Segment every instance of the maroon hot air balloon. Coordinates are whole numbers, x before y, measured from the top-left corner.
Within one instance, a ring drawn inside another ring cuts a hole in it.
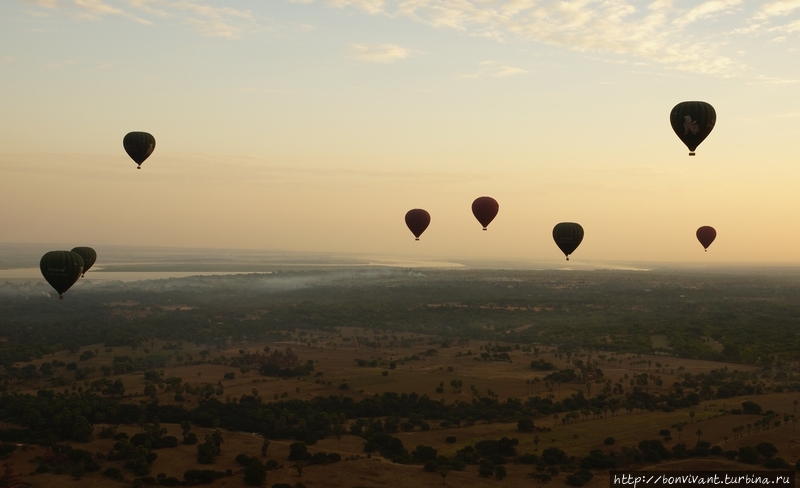
[[[487,196],[483,196],[476,199],[472,204],[472,211],[477,220],[481,223],[485,232],[488,226],[497,215],[499,208],[498,202],[492,198]]]
[[[712,244],[715,239],[717,234],[715,229],[710,226],[703,226],[698,228],[696,232],[696,236],[698,240],[703,246],[707,253],[707,248]]]
[[[430,214],[426,211],[422,209],[412,209],[407,212],[405,216],[405,222],[408,227],[415,236],[415,240],[419,240],[420,235],[426,230],[430,223]]]

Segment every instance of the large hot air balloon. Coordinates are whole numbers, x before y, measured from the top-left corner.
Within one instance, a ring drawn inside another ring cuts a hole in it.
[[[144,132],[131,132],[126,134],[123,140],[123,145],[126,152],[137,164],[137,169],[141,169],[141,164],[154,152],[156,142],[154,138],[151,134]]]
[[[420,235],[426,230],[430,223],[430,214],[426,211],[422,209],[412,209],[407,212],[405,216],[405,221],[408,227],[415,236],[415,240],[419,240]]]
[[[696,232],[696,236],[698,240],[703,246],[707,253],[707,248],[712,244],[715,239],[717,234],[715,229],[710,226],[703,226],[698,228]]]
[[[557,224],[553,230],[553,239],[557,245],[565,255],[568,262],[570,256],[580,244],[584,236],[584,230],[580,224],[571,222],[563,222]]]
[[[472,204],[472,211],[477,220],[481,223],[485,232],[488,226],[497,215],[499,208],[498,202],[492,198],[487,196],[483,196],[476,199]]]
[[[697,146],[708,136],[715,126],[716,118],[716,113],[714,109],[710,104],[700,101],[686,101],[678,104],[673,108],[670,114],[670,122],[674,131],[690,150],[689,156],[694,156]]]
[[[84,265],[82,275],[80,276],[84,276],[87,271],[91,268],[96,261],[97,255],[94,249],[87,247],[75,247],[70,251],[80,255],[83,260]]]
[[[75,252],[59,250],[47,252],[40,260],[40,269],[45,279],[59,294],[59,299],[63,299],[63,294],[80,278],[84,265],[82,257]]]

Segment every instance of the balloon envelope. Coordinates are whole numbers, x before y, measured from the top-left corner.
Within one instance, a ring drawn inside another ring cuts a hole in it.
[[[714,109],[710,104],[700,101],[687,101],[677,104],[672,110],[670,116],[670,122],[676,134],[690,150],[689,156],[693,156],[698,145],[708,136],[715,126],[716,118],[716,113]]]
[[[477,220],[482,224],[483,230],[487,230],[486,228],[496,216],[499,210],[499,203],[494,199],[487,196],[476,198],[472,205],[472,211]]]
[[[696,232],[696,236],[698,240],[703,246],[705,250],[712,244],[715,239],[717,234],[715,229],[710,226],[703,226],[698,228]]]
[[[70,251],[80,255],[83,260],[84,265],[83,269],[82,276],[91,268],[96,261],[97,255],[94,249],[89,247],[75,247]]]
[[[420,235],[426,230],[430,223],[430,214],[426,211],[422,209],[413,209],[406,212],[405,219],[406,224],[416,238],[415,240],[419,240]]]
[[[63,300],[63,293],[67,291],[79,278],[83,270],[83,260],[81,256],[75,252],[59,250],[47,252],[40,260],[40,269],[45,279],[59,294],[59,298]]]
[[[126,152],[137,164],[139,169],[144,161],[154,152],[156,142],[154,138],[151,134],[144,132],[131,132],[126,134],[123,140],[123,145]]]
[[[568,261],[570,256],[580,244],[584,236],[584,231],[581,225],[573,222],[564,222],[556,225],[553,230],[553,239],[557,245],[565,255]]]

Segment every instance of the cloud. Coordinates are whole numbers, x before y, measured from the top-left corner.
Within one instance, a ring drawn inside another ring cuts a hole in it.
[[[263,19],[258,18],[252,11],[229,7],[221,2],[223,6],[212,5],[210,1],[206,3],[196,0],[26,0],[19,0],[25,3],[44,8],[60,10],[71,16],[91,20],[98,20],[111,16],[125,17],[144,25],[155,25],[154,20],[175,20],[191,27],[202,35],[212,37],[239,38],[246,32],[262,29]]]
[[[785,16],[800,8],[800,0],[778,0],[762,5],[755,17],[757,19],[767,19],[771,17],[781,16]]]
[[[695,7],[677,19],[676,23],[685,25],[707,18],[715,16],[722,13],[728,13],[732,12],[732,8],[741,4],[743,0],[710,0],[712,1],[707,1]]]
[[[58,7],[59,0],[19,0],[20,2],[46,8],[54,8]]]
[[[780,85],[785,85],[796,84],[800,83],[800,79],[791,79],[779,77],[772,77],[763,75],[759,75],[754,82],[749,83],[752,84],[757,84]]]
[[[495,61],[485,61],[478,63],[482,68],[475,73],[460,75],[464,78],[480,78],[485,76],[502,77],[507,77],[519,74],[529,73],[528,71],[522,68],[507,66],[498,66]]]
[[[351,54],[354,58],[366,61],[374,62],[387,63],[400,59],[404,59],[410,56],[411,52],[407,49],[393,44],[385,44],[372,47],[360,44],[352,44],[350,47]]]
[[[5,55],[7,56],[4,56],[0,57],[0,64],[6,64],[11,63],[15,61],[15,59],[11,56]]]
[[[328,4],[334,7],[339,8],[349,7],[351,6],[372,14],[383,12],[384,0],[328,0]]]
[[[520,68],[506,66],[502,66],[498,71],[493,74],[493,76],[498,77],[506,77],[519,74],[528,73],[528,71]]]
[[[741,61],[722,54],[728,40],[720,38],[718,30],[698,29],[695,24],[712,22],[727,16],[741,15],[743,10],[753,7],[741,0],[704,0],[690,7],[678,6],[673,0],[471,0],[327,0],[325,4],[338,8],[351,7],[372,15],[382,15],[394,18],[406,18],[440,29],[451,29],[468,35],[501,41],[512,40],[526,40],[544,43],[578,51],[632,56],[680,70],[728,76],[745,72],[748,67]],[[774,1],[769,12],[787,11],[800,0]]]

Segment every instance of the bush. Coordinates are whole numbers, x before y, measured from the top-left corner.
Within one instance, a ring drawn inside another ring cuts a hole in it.
[[[437,472],[439,468],[439,464],[434,461],[429,461],[424,465],[423,469],[428,472]]]
[[[496,466],[492,462],[487,460],[483,460],[480,464],[479,471],[479,475],[482,477],[488,477],[492,476],[495,472]]]
[[[267,474],[267,470],[265,466],[257,457],[252,457],[249,465],[243,470],[244,480],[248,485],[255,486],[261,486],[265,482]]]
[[[457,438],[454,436],[447,436],[445,440],[446,443],[455,443],[457,442]]]
[[[615,439],[613,437],[609,437],[604,440],[604,444],[607,445],[612,445],[615,443]]]
[[[517,427],[519,432],[524,433],[528,433],[533,432],[534,428],[534,421],[528,418],[525,418],[518,421],[518,425]]]
[[[119,468],[111,467],[104,470],[103,475],[103,476],[116,480],[121,481],[123,478],[122,473]]]
[[[572,474],[567,477],[567,481],[570,485],[575,486],[582,486],[592,479],[593,475],[592,475],[591,471],[585,469],[581,469]]]

